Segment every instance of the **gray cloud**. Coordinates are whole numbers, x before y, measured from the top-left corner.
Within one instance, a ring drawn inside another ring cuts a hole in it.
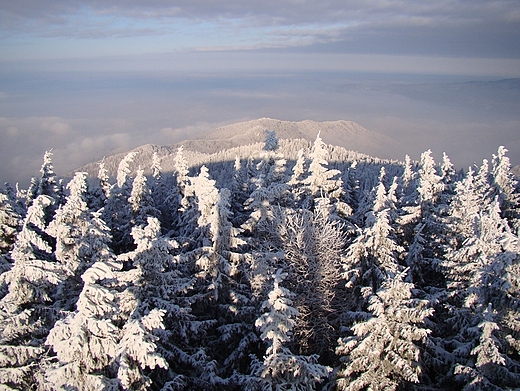
[[[0,1],[0,24],[5,35],[17,31],[39,34],[83,38],[123,37],[160,35],[173,31],[176,19],[219,24],[224,28],[249,30],[258,27],[272,27],[265,39],[282,46],[305,46],[306,50],[351,53],[380,53],[488,57],[520,57],[520,4],[515,0],[475,0],[468,2],[449,0],[432,1],[428,0],[386,1],[361,0],[311,1],[301,0],[253,1],[233,0],[222,2],[210,0],[183,0],[174,2],[157,0],[111,0],[101,1],[57,0],[50,2],[40,2],[28,0],[4,1]],[[85,17],[90,14],[99,17],[94,21]]]
[[[492,20],[466,20],[459,23],[448,21],[423,25],[419,24],[387,25],[370,26],[364,25],[342,29],[333,40],[309,46],[305,50],[310,51],[344,53],[373,53],[411,55],[434,55],[460,57],[479,57],[520,58],[520,21]]]

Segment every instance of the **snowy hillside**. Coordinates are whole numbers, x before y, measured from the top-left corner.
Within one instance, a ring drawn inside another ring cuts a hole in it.
[[[504,147],[466,172],[455,170],[447,154],[437,163],[428,149],[416,163],[406,156],[403,162],[384,160],[323,142],[321,136],[339,140],[368,140],[373,134],[350,122],[316,123],[309,121],[293,123],[264,119],[218,129],[219,140],[209,138],[177,147],[146,146],[89,166],[92,177],[81,171],[63,182],[55,174],[50,151],[45,154],[40,176],[26,189],[3,188],[0,192],[0,390],[181,390],[190,391],[247,390],[508,390],[520,388],[520,189]],[[208,148],[219,143],[231,143],[220,151]],[[278,133],[301,138],[282,139]]]
[[[297,122],[279,120],[266,118],[243,122],[218,128],[203,138],[209,140],[228,140],[229,144],[224,149],[241,145],[250,144],[263,141],[265,137],[265,129],[274,130],[280,139],[304,139],[312,142],[320,131],[321,137],[325,143],[343,147],[350,150],[357,151],[384,158],[384,149],[389,146],[393,146],[396,142],[383,135],[370,131],[351,121],[328,121],[320,122],[308,120]],[[215,150],[208,150],[204,152],[211,153]]]
[[[133,150],[137,155],[132,164],[134,169],[140,166],[149,174],[154,152],[161,158],[163,171],[168,173],[174,171],[173,158],[178,147],[182,144],[188,152],[188,165],[193,166],[204,164],[221,158],[224,153],[229,161],[233,161],[237,155],[242,158],[247,158],[249,154],[259,151],[265,138],[265,129],[274,130],[280,140],[296,140],[284,144],[293,146],[283,151],[284,154],[290,153],[289,159],[295,159],[297,150],[314,141],[318,133],[325,143],[352,151],[357,151],[374,157],[385,157],[385,148],[394,146],[396,142],[383,135],[367,130],[355,122],[347,121],[333,121],[319,122],[308,120],[298,122],[284,121],[266,118],[243,122],[217,128],[207,133],[199,139],[189,139],[171,146],[144,145]],[[105,164],[110,176],[115,176],[119,162],[127,152],[105,157]],[[97,176],[98,162],[94,162],[76,170],[86,172],[92,177]],[[252,145],[251,149],[245,147]]]

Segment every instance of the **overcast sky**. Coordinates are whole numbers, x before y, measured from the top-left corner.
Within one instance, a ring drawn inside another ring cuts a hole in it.
[[[171,1],[165,0],[109,0],[89,1],[59,0],[47,1],[25,0],[1,0],[0,12],[1,39],[0,50],[2,61],[57,59],[98,59],[102,57],[126,56],[128,67],[144,69],[168,68],[168,64],[147,63],[137,59],[146,55],[183,54],[196,52],[243,51],[255,52],[269,50],[283,56],[279,64],[270,57],[256,66],[264,68],[301,67],[315,69],[356,70],[360,68],[384,71],[398,71],[400,57],[408,60],[400,65],[413,72],[442,72],[512,76],[519,75],[520,37],[520,6],[517,0],[478,0],[464,1],[442,0],[408,0],[396,1],[374,0],[350,0],[324,1],[288,0],[266,1],[228,0],[224,1],[204,0]],[[256,56],[241,61],[237,58],[234,64],[218,63],[219,67],[255,68]],[[62,66],[76,67],[78,63],[65,62]],[[174,61],[170,67],[187,67]],[[302,59],[315,61],[302,64]],[[320,62],[318,53],[324,56]]]
[[[473,113],[466,106],[458,111],[438,100],[419,99],[394,88],[383,88],[381,83],[444,83],[475,80],[489,81],[520,77],[520,1],[493,1],[408,0],[398,1],[356,0],[329,1],[283,0],[274,1],[214,0],[120,0],[74,1],[0,0],[0,180],[15,181],[14,174],[27,175],[35,170],[35,159],[50,147],[54,148],[57,171],[70,169],[103,153],[132,147],[145,142],[169,144],[212,125],[263,116],[295,120],[311,119],[324,120],[342,119],[364,121],[363,126],[395,136],[420,132],[415,137],[425,143],[455,131],[459,135],[478,127],[478,144],[474,136],[466,147],[477,152],[488,151],[482,144],[510,143],[509,150],[518,147],[518,120],[513,106],[505,113],[495,110],[482,118],[482,111]],[[444,129],[442,134],[431,134],[440,127]],[[438,93],[447,102],[452,98]],[[459,162],[466,164],[474,155]],[[496,99],[508,98],[503,94]]]

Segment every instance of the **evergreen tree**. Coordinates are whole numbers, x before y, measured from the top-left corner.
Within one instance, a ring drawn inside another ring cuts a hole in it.
[[[160,211],[156,208],[151,189],[147,186],[147,179],[142,169],[138,169],[137,174],[132,184],[132,188],[128,202],[132,211],[133,217],[132,222],[132,226],[145,225],[147,221],[147,217],[160,217]]]
[[[99,185],[101,190],[103,194],[104,201],[105,201],[111,197],[111,194],[112,186],[109,181],[109,179],[108,170],[106,169],[104,160],[99,163],[98,177],[99,183]]]
[[[263,150],[268,151],[276,151],[279,147],[279,141],[277,137],[276,138],[276,133],[275,131],[271,131],[266,129],[265,131],[266,135],[266,138],[264,143]]]
[[[19,306],[30,303],[43,303],[51,300],[52,290],[62,280],[60,266],[54,262],[53,250],[44,232],[45,228],[45,209],[51,206],[53,201],[50,197],[42,195],[35,199],[28,211],[22,229],[18,235],[13,249],[10,256],[14,262],[12,269],[1,275],[3,282],[7,283],[9,293],[1,301]]]
[[[82,271],[87,267],[91,261],[91,252],[90,243],[87,238],[91,227],[90,212],[86,201],[88,191],[87,178],[87,174],[83,172],[77,172],[66,188],[70,189],[70,193],[65,204],[57,210],[54,218],[45,231],[56,240],[56,244],[55,255],[57,260],[64,265],[65,269],[72,275]]]
[[[258,163],[256,175],[252,180],[254,188],[249,197],[244,203],[246,211],[251,211],[249,219],[241,226],[252,233],[255,229],[266,230],[273,220],[273,205],[277,203],[288,204],[288,186],[286,182],[285,170],[286,160],[277,155],[271,151],[262,153],[262,160]]]
[[[418,173],[409,155],[405,155],[404,169],[402,174],[399,178],[399,195],[400,203],[403,208],[403,211],[408,211],[408,216],[406,216],[407,221],[415,219],[417,199]]]
[[[132,278],[134,284],[131,291],[137,301],[131,308],[132,328],[137,330],[157,347],[152,350],[157,357],[163,357],[165,361],[158,358],[158,363],[165,371],[160,371],[161,377],[155,377],[156,381],[174,384],[183,384],[189,387],[194,385],[189,382],[189,377],[203,374],[196,353],[196,346],[208,328],[208,323],[201,321],[197,321],[191,312],[195,279],[190,273],[189,257],[176,256],[173,254],[178,246],[176,241],[161,236],[160,222],[156,218],[148,217],[148,225],[132,228],[132,235],[136,244],[136,250],[120,255],[118,259],[124,262],[133,262]],[[161,318],[162,325],[151,334],[152,329],[145,329],[139,316],[153,312]],[[149,377],[150,373],[144,371],[146,365],[140,365],[140,374]],[[165,362],[169,364],[166,372]],[[133,371],[137,370],[135,362]]]
[[[320,137],[319,132],[309,155],[310,163],[308,169],[309,175],[303,182],[307,184],[312,195],[326,194],[333,198],[339,199],[342,194],[342,184],[340,179],[333,179],[342,173],[338,170],[331,170],[327,168],[328,164],[327,158],[328,156],[328,152],[325,144]]]
[[[404,282],[405,271],[392,278],[384,281],[380,289],[370,297],[369,304],[370,317],[366,320],[355,324],[350,328],[354,335],[338,340],[337,354],[344,357],[342,366],[337,374],[337,385],[339,390],[357,390],[368,389],[395,390],[408,384],[420,382],[422,370],[421,363],[421,342],[425,342],[430,332],[425,326],[426,318],[432,315],[433,310],[429,308],[426,301],[422,301],[413,297],[413,284]]]
[[[476,181],[473,169],[472,170],[471,166],[465,177],[462,181],[458,182],[455,188],[455,195],[452,200],[449,213],[450,217],[450,227],[455,237],[459,242],[464,240],[473,233],[475,219],[481,207],[485,201],[480,196],[476,185]]]
[[[212,209],[218,198],[218,189],[215,187],[216,181],[210,178],[209,171],[206,166],[202,166],[198,177],[188,177],[189,183],[184,189],[184,197],[182,201],[179,229],[180,235],[191,242],[191,245],[196,247],[203,246],[209,246],[211,242],[211,236],[209,230],[209,220]]]
[[[53,217],[54,211],[59,207],[60,203],[59,188],[52,161],[52,157],[53,155],[51,151],[46,151],[40,171],[41,175],[39,179],[33,178],[31,180],[31,184],[26,197],[26,205],[28,208],[38,196],[42,195],[50,197],[53,201],[51,205],[46,210],[45,222],[48,224]]]
[[[392,200],[385,191],[384,185],[380,181],[374,202],[373,210],[366,213],[365,228],[349,247],[343,264],[344,274],[347,281],[347,287],[362,295],[365,299],[376,292],[385,280],[394,278],[401,270],[398,260],[398,255],[404,252],[404,248],[397,243],[397,239],[390,221],[390,207]],[[362,300],[356,304],[361,308],[364,304]]]
[[[131,194],[132,182],[130,166],[136,156],[137,152],[130,152],[120,161],[117,172],[117,185],[114,187],[103,211],[103,218],[110,227],[113,239],[113,247],[116,254],[127,251],[133,247],[133,242],[130,235],[132,218],[132,210],[128,200]]]
[[[490,303],[482,315],[482,321],[477,325],[480,330],[478,344],[472,349],[470,353],[475,359],[474,366],[457,366],[455,369],[456,378],[464,384],[464,390],[480,390],[484,389],[495,390],[509,389],[508,385],[513,386],[520,384],[520,372],[510,373],[506,368],[511,366],[511,361],[506,355],[502,353],[503,349],[501,341],[494,333],[501,329],[495,320],[496,316],[492,310],[492,306]]]
[[[49,330],[56,319],[59,308],[53,309],[53,302],[59,286],[66,277],[59,263],[55,262],[52,252],[52,248],[44,235],[46,210],[54,200],[48,196],[40,195],[33,202],[28,210],[21,230],[18,234],[11,255],[13,262],[12,268],[0,275],[0,285],[6,286],[8,292],[0,301],[0,350],[1,354],[0,365],[1,383],[16,389],[31,389],[36,382],[34,375],[44,352],[43,342]]]
[[[411,271],[409,277],[419,289],[442,284],[442,276],[437,267],[438,260],[442,258],[445,245],[443,232],[447,230],[442,214],[447,206],[439,204],[445,201],[443,195],[446,186],[438,174],[438,170],[429,150],[422,154],[418,174],[418,185],[417,190],[418,196],[416,204],[408,209],[409,215],[402,219],[402,230],[408,237],[403,238],[405,243],[410,243],[406,262]],[[411,225],[414,230],[409,230]]]
[[[5,257],[7,262],[8,254],[12,249],[17,235],[21,227],[22,216],[17,213],[12,201],[7,195],[0,191],[0,257]],[[3,271],[0,265],[0,273]]]
[[[166,311],[154,309],[144,315],[139,313],[138,311],[134,312],[123,328],[122,335],[116,350],[118,365],[117,377],[123,389],[134,390],[149,390],[153,383],[149,372],[158,368],[168,369],[168,364],[164,358],[156,352],[157,346],[156,342],[160,339],[154,333],[155,330],[164,328],[163,321],[163,317]]]
[[[259,389],[266,390],[281,390],[285,389],[298,390],[315,390],[317,384],[323,382],[329,376],[330,368],[318,364],[318,355],[304,356],[295,355],[284,345],[291,341],[291,336],[295,323],[294,318],[298,316],[298,312],[292,305],[291,296],[293,296],[290,291],[280,285],[287,275],[280,268],[273,277],[274,281],[273,288],[269,293],[268,299],[262,304],[262,308],[268,311],[258,318],[255,324],[261,333],[261,337],[268,345],[262,362],[254,358],[252,365],[252,375],[258,379]],[[251,389],[255,383],[251,382]]]
[[[175,192],[178,192],[178,187],[171,182],[169,187],[162,173],[161,159],[156,152],[154,152],[151,169],[153,181],[150,187],[154,207],[158,210],[159,214],[157,215],[160,219],[162,227],[167,231],[173,228],[174,216],[176,219],[176,215],[178,207],[178,194],[176,194],[174,198],[169,196]]]
[[[37,192],[38,192],[39,182],[35,177],[32,177],[30,183],[29,187],[26,192],[25,207],[25,209],[27,209],[38,195]]]
[[[298,154],[296,162],[293,168],[293,173],[290,180],[289,180],[288,184],[294,187],[294,189],[296,189],[300,186],[298,186],[301,182],[301,181],[302,176],[306,173],[305,166],[305,153],[303,149],[298,150]]]
[[[443,154],[443,158],[441,166],[442,177],[444,184],[448,184],[452,182],[456,172],[453,164],[448,156],[444,151]]]
[[[501,203],[502,216],[508,219],[509,222],[513,229],[520,230],[519,216],[520,204],[520,195],[518,191],[518,182],[511,170],[511,165],[509,159],[506,155],[507,151],[503,146],[500,146],[496,155],[493,155],[492,166],[493,186],[495,190],[494,194],[498,195]]]
[[[44,155],[44,160],[40,170],[41,176],[39,183],[38,195],[45,195],[50,197],[57,201],[58,197],[57,194],[59,189],[58,188],[57,180],[52,161],[53,152],[47,150]]]
[[[420,196],[420,201],[424,216],[427,212],[427,206],[434,205],[437,201],[441,192],[444,190],[444,185],[442,182],[442,178],[438,175],[436,166],[431,154],[431,149],[421,154],[421,158],[419,172],[419,185],[417,190]]]
[[[176,155],[174,159],[174,164],[176,172],[177,186],[178,184],[182,196],[184,195],[185,187],[189,184],[188,175],[189,171],[187,162],[184,156],[184,147],[181,145],[178,149]]]
[[[488,159],[484,159],[481,165],[475,178],[475,184],[477,192],[483,204],[484,210],[494,199],[494,193],[492,187],[493,179],[490,171]]]
[[[158,152],[154,152],[152,159],[152,163],[151,167],[152,175],[154,181],[152,186],[154,194],[156,194],[157,198],[155,198],[158,204],[162,204],[164,200],[165,190],[165,185],[163,181],[162,174],[161,160],[157,153]]]
[[[108,256],[105,260],[94,263],[81,277],[84,283],[83,289],[78,299],[75,312],[71,312],[65,319],[57,321],[47,337],[46,344],[51,346],[57,357],[45,370],[45,382],[41,388],[50,390],[63,389],[91,390],[95,389],[110,390],[119,390],[118,384],[111,367],[115,365],[115,360],[120,332],[114,321],[119,311],[115,295],[104,281],[116,278],[114,264]]]
[[[501,388],[517,384],[520,378],[518,365],[509,354],[520,346],[517,322],[510,321],[519,316],[518,305],[520,298],[516,290],[520,280],[515,272],[518,268],[518,238],[512,234],[506,221],[501,219],[498,202],[494,202],[489,209],[475,216],[474,231],[466,240],[460,249],[447,254],[444,265],[448,279],[450,317],[448,321],[455,333],[451,338],[450,345],[455,347],[453,351],[454,359],[454,373],[460,376],[456,378],[466,384],[467,389],[475,389],[489,383]],[[479,365],[485,358],[482,354],[492,354],[493,348],[504,358],[498,361],[491,359],[492,364]],[[504,336],[502,344],[497,345],[493,343],[492,334]]]
[[[131,171],[130,166],[133,162],[138,152],[130,152],[125,155],[118,165],[117,176],[117,187],[121,189],[122,188],[131,188],[132,178],[130,177]]]
[[[92,210],[98,210],[102,208],[106,205],[107,201],[111,196],[113,186],[110,184],[110,180],[109,176],[108,171],[105,166],[105,160],[103,159],[98,165],[97,182],[98,180],[97,186],[94,186],[89,192],[89,198],[87,201],[87,203]]]
[[[235,159],[234,168],[234,173],[231,191],[231,203],[232,207],[235,212],[235,219],[238,225],[242,224],[246,218],[244,211],[244,202],[248,199],[251,192],[251,182],[247,172],[247,166],[244,166],[238,154]]]

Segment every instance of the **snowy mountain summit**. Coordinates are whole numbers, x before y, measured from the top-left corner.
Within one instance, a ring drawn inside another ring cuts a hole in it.
[[[242,122],[217,128],[205,135],[204,139],[224,142],[228,143],[227,148],[250,144],[263,141],[265,137],[265,129],[275,131],[278,139],[305,139],[313,142],[319,132],[324,142],[332,145],[341,146],[354,151],[359,151],[380,157],[384,150],[385,145],[391,144],[396,142],[381,134],[367,130],[355,122],[342,120],[320,122],[309,120],[296,122],[265,118]],[[206,151],[211,153],[216,151]]]
[[[190,138],[170,146],[145,145],[132,150],[138,155],[132,164],[145,168],[145,173],[150,174],[148,168],[151,164],[153,154],[157,153],[163,162],[163,169],[167,172],[173,171],[172,160],[178,147],[182,145],[186,151],[190,151],[188,158],[190,165],[208,161],[210,155],[220,154],[224,151],[230,150],[229,156],[232,161],[235,157],[232,153],[238,154],[242,157],[247,157],[247,146],[263,143],[266,135],[265,130],[275,131],[277,138],[284,140],[292,140],[300,146],[302,139],[312,143],[318,134],[325,143],[376,157],[387,157],[387,150],[397,146],[395,141],[379,133],[371,131],[354,122],[345,120],[320,122],[309,120],[296,122],[279,120],[267,118],[256,119],[219,127],[209,131],[195,139]],[[114,176],[119,162],[126,153],[120,153],[105,158],[105,166],[108,170],[110,175]],[[97,174],[97,161],[78,169],[77,171],[87,171],[91,177]]]

